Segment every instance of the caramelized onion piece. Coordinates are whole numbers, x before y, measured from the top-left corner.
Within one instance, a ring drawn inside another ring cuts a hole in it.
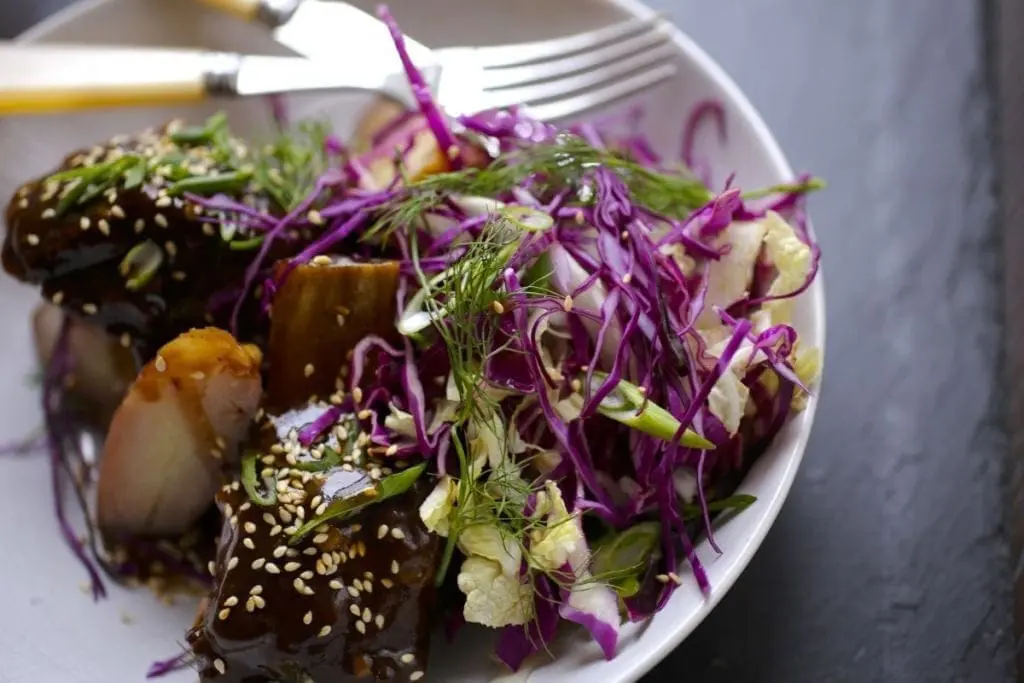
[[[245,435],[259,402],[261,387],[259,368],[262,354],[253,346],[239,344],[229,333],[213,328],[188,331],[160,349],[155,359],[145,366],[114,415],[105,444],[98,485],[98,521],[107,534],[164,535],[185,531],[208,507],[220,483],[221,462],[235,460],[238,441]]]
[[[289,273],[274,300],[268,356],[272,371],[269,376],[267,398],[271,407],[279,410],[303,404],[313,395],[325,399],[334,392],[339,372],[348,365],[350,354],[357,343],[368,335],[377,335],[387,339],[395,338],[396,297],[399,277],[398,262],[357,263],[342,259],[297,266]]]
[[[102,426],[108,424],[114,411],[122,400],[136,373],[137,367],[131,351],[128,346],[109,334],[101,327],[72,317],[68,340],[68,350],[71,355],[73,371],[73,384],[67,388],[87,411],[87,416]],[[32,316],[32,329],[36,353],[41,366],[46,368],[51,358],[67,313],[51,303],[43,303],[37,307]]]

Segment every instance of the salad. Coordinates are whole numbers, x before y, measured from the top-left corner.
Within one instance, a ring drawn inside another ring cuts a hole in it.
[[[144,583],[162,594],[184,590],[203,596],[184,654],[153,666],[151,676],[189,664],[207,681],[417,681],[426,676],[429,639],[438,624],[496,629],[495,655],[513,670],[544,649],[568,622],[587,629],[609,658],[615,656],[621,623],[651,618],[684,580],[711,589],[693,545],[704,536],[714,548],[713,516],[739,512],[754,501],[734,489],[791,415],[802,409],[821,366],[819,350],[802,344],[792,324],[793,300],[815,279],[820,253],[804,216],[804,197],[822,184],[812,177],[765,189],[711,188],[688,152],[680,162],[665,159],[625,120],[557,129],[514,109],[450,118],[434,102],[385,10],[420,108],[377,122],[347,146],[320,123],[280,121],[276,138],[252,145],[233,134],[223,114],[194,127],[176,122],[71,153],[56,171],[19,188],[8,209],[2,265],[11,276],[40,287],[45,300],[32,319],[42,372],[45,435],[62,534],[89,574],[91,592],[100,599],[107,580]],[[104,436],[101,456],[93,461],[83,443],[93,432]],[[74,502],[87,511],[85,535],[68,520]],[[722,113],[710,102],[690,119],[687,136],[702,119]]]

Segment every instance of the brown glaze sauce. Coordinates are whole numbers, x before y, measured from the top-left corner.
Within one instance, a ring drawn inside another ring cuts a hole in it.
[[[294,546],[288,545],[297,527],[319,515],[330,501],[355,495],[392,471],[387,465],[361,456],[366,437],[352,438],[356,423],[345,418],[309,450],[297,446],[296,431],[320,415],[328,405],[315,403],[304,409],[261,419],[253,444],[262,455],[260,476],[273,476],[278,500],[271,506],[256,505],[237,482],[225,486],[216,498],[225,520],[214,567],[215,585],[208,604],[187,639],[198,659],[203,679],[237,683],[301,682],[344,683],[351,681],[418,681],[424,674],[436,599],[435,576],[443,550],[441,538],[426,531],[417,509],[432,487],[424,477],[405,494],[369,506],[352,516],[321,525]],[[295,469],[295,463],[312,462],[325,445],[343,454],[342,464],[316,473]]]

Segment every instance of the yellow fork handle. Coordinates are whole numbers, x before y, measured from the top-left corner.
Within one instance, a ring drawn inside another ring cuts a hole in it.
[[[202,53],[187,51],[54,45],[39,45],[0,43],[0,115],[56,113],[102,108],[149,105],[162,105],[201,101],[206,96],[205,75],[208,64]]]
[[[259,0],[196,0],[199,2],[221,12],[233,15],[247,21],[255,21],[259,12],[260,4]]]

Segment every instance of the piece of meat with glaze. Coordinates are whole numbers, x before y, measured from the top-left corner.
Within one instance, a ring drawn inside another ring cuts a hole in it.
[[[157,348],[192,327],[211,324],[226,328],[232,305],[216,307],[214,299],[239,287],[253,252],[232,249],[209,212],[180,194],[170,195],[176,166],[195,174],[229,174],[234,170],[221,161],[212,144],[180,145],[171,138],[177,124],[158,130],[149,130],[134,136],[118,136],[107,143],[71,153],[54,172],[24,185],[16,191],[6,211],[7,231],[2,253],[3,267],[13,277],[41,286],[46,299],[120,337],[126,335],[144,350],[143,359],[148,359]],[[126,178],[89,181],[90,173],[130,157],[149,160],[158,158],[181,159],[147,172],[128,190]],[[268,201],[248,186],[224,188],[225,193],[251,206],[272,212]],[[259,303],[253,298],[243,315],[243,338],[255,335]],[[271,259],[295,254],[303,236],[298,233],[278,242]],[[230,140],[244,154],[242,142]]]
[[[373,494],[402,473],[415,474],[397,463],[376,461],[367,456],[370,444],[351,415],[342,414],[321,441],[303,448],[298,439],[299,430],[323,414],[329,404],[311,404],[305,409],[263,418],[254,447],[259,455],[259,474],[274,502],[256,503],[238,482],[225,486],[216,498],[225,518],[215,566],[215,589],[188,638],[204,680],[237,683],[303,682],[346,683],[353,681],[416,681],[424,675],[436,598],[435,575],[444,549],[440,538],[426,531],[417,509],[432,487],[422,476],[403,494],[374,503]],[[349,506],[371,503],[349,516],[318,524],[297,542],[293,540],[304,525],[339,506]]]

